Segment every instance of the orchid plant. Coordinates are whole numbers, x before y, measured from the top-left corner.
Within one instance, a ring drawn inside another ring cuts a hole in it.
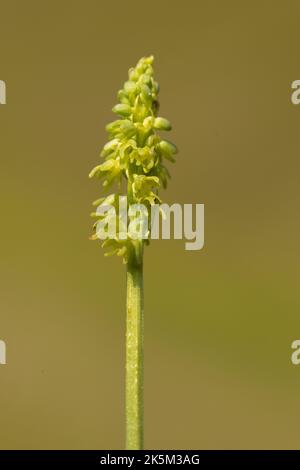
[[[116,210],[105,214],[98,210],[91,215],[97,218],[93,228],[92,239],[98,239],[97,228],[98,221],[105,222],[110,217],[116,217],[119,207],[120,196],[127,196],[128,204],[143,204],[149,212],[152,206],[160,201],[158,191],[161,187],[166,188],[170,176],[165,164],[166,160],[174,162],[174,156],[177,152],[176,145],[162,138],[158,132],[171,130],[171,123],[167,119],[158,116],[159,104],[158,100],[159,86],[154,78],[153,63],[154,57],[142,57],[135,67],[129,70],[128,79],[118,94],[118,103],[111,109],[119,118],[105,126],[110,139],[104,146],[100,156],[105,160],[93,169],[89,176],[99,178],[102,182],[106,195],[92,203],[98,208],[109,206]],[[120,227],[121,223],[119,219],[117,223],[119,230],[115,236],[106,238],[101,245],[107,249],[106,256],[115,254],[122,257],[127,267],[127,301],[126,336],[126,449],[143,449],[144,426],[143,421],[143,372],[144,352],[143,341],[144,320],[143,297],[143,255],[144,245],[149,243],[147,236],[142,238],[124,237],[124,227]],[[106,193],[114,185],[114,193]]]

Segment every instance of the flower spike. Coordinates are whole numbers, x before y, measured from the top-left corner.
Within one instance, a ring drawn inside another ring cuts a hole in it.
[[[151,205],[160,202],[157,192],[160,187],[166,188],[169,177],[169,173],[165,165],[165,160],[175,162],[174,156],[177,152],[176,146],[172,143],[161,138],[158,132],[163,131],[170,131],[172,127],[169,120],[157,115],[159,107],[158,97],[159,86],[154,78],[153,65],[154,57],[150,56],[140,59],[136,66],[128,71],[128,79],[118,93],[118,103],[111,109],[119,118],[105,126],[110,139],[104,146],[101,153],[104,162],[93,169],[89,176],[102,180],[103,188],[107,189],[117,182],[116,196],[121,195],[124,182],[128,186],[123,190],[127,194],[131,204],[142,203],[149,209]],[[123,256],[125,262],[127,261],[131,240],[121,241],[118,237],[103,245],[111,247],[113,252]]]

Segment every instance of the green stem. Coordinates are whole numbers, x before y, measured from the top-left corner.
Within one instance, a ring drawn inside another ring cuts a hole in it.
[[[143,306],[143,244],[139,241],[135,241],[135,249],[130,258],[127,267],[127,307],[126,330],[126,450],[136,450],[143,449],[143,433],[144,429],[143,416],[143,369],[144,355],[143,332],[144,327],[143,323],[144,319]]]

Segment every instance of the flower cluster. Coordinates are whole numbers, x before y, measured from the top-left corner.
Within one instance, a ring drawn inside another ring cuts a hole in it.
[[[176,146],[167,140],[161,138],[157,131],[171,131],[171,123],[166,119],[158,116],[159,104],[158,100],[159,86],[154,79],[153,66],[153,56],[140,59],[135,68],[129,69],[129,76],[123,87],[118,93],[118,104],[111,110],[118,115],[118,119],[105,126],[110,139],[103,148],[101,156],[105,161],[94,168],[88,176],[101,179],[105,191],[116,182],[116,192],[94,202],[95,207],[108,201],[113,205],[118,198],[114,196],[126,193],[131,204],[138,203],[143,204],[149,208],[160,200],[158,196],[158,190],[161,186],[165,188],[170,175],[164,164],[165,160],[174,161],[174,156],[177,152]],[[108,254],[116,254],[124,257],[125,263],[130,253],[132,240],[124,240],[116,237],[104,241],[102,246],[107,246],[112,249]],[[98,238],[94,232],[93,239]],[[94,225],[94,230],[96,229],[97,221]],[[98,217],[96,213],[91,214]],[[126,189],[123,187],[126,182]]]

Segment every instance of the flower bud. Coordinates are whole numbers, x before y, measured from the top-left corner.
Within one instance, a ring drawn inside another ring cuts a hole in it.
[[[122,121],[120,120],[116,120],[106,125],[106,131],[111,134],[112,134],[118,130]]]
[[[174,161],[173,155],[177,153],[177,147],[172,143],[168,141],[164,140],[162,140],[159,144],[158,146],[162,153],[164,157],[172,161]]]
[[[131,107],[127,104],[118,104],[114,106],[112,110],[113,112],[121,116],[128,117],[132,112]]]
[[[118,139],[113,139],[106,143],[103,148],[101,154],[102,157],[104,157],[108,155],[115,150],[118,145],[119,141]]]
[[[127,95],[124,90],[119,90],[118,93],[118,98],[119,102],[123,104],[127,104],[130,105],[130,101]]]
[[[139,83],[146,84],[149,88],[152,87],[152,79],[151,75],[147,74],[142,74],[140,78],[139,79]]]
[[[137,89],[137,86],[135,82],[130,80],[124,83],[124,91],[129,94],[130,94],[134,93]]]
[[[148,75],[153,75],[154,71],[152,65],[148,65],[146,69],[145,68],[145,73],[150,74]]]
[[[146,146],[147,144],[150,148],[151,147],[156,143],[158,142],[155,142],[156,136],[153,134],[149,136],[146,141]]]
[[[154,120],[154,127],[155,129],[168,131],[171,130],[172,126],[169,120],[166,119],[161,117],[159,117]]]
[[[152,65],[154,60],[154,56],[152,54],[151,56],[145,57],[142,59],[146,64],[151,65]]]
[[[153,125],[154,121],[154,118],[152,116],[148,116],[148,117],[144,119],[143,124],[143,125],[146,129],[150,129]]]
[[[137,81],[139,78],[139,76],[135,69],[136,68],[130,68],[128,72],[129,80],[132,81]]]

